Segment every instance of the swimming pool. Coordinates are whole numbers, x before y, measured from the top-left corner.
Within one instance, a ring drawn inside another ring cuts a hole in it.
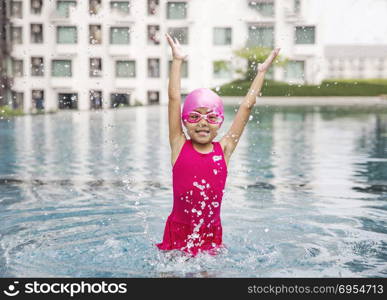
[[[172,207],[172,189],[166,106],[148,106],[102,111],[80,112],[62,111],[56,114],[18,117],[10,120],[0,120],[0,277],[9,277],[342,277],[385,277],[387,273],[387,110],[367,108],[299,107],[256,107],[229,165],[229,174],[222,206],[223,239],[227,249],[217,256],[200,255],[186,261],[185,257],[165,255],[157,250],[153,243],[161,242],[165,221]],[[226,106],[226,119],[219,136],[230,126],[236,106]]]

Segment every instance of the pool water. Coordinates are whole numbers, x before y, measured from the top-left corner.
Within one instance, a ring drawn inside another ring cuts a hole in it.
[[[189,259],[177,252],[162,253],[153,245],[162,239],[165,221],[172,208],[172,182],[166,106],[147,106],[102,111],[80,112],[62,111],[56,114],[26,116],[0,120],[0,277],[387,277],[387,110],[368,108],[300,107],[256,107],[229,164],[229,174],[222,206],[223,240],[227,247],[217,257],[204,254]],[[226,119],[216,141],[225,134],[235,114],[236,106],[226,106]]]

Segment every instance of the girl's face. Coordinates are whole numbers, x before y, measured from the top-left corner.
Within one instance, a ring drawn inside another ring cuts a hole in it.
[[[187,132],[191,139],[195,142],[201,144],[207,144],[211,142],[217,136],[217,132],[221,124],[212,124],[208,122],[205,118],[201,118],[200,122],[194,123],[184,122],[185,127],[187,128]],[[198,109],[193,110],[202,114],[207,114],[213,110],[203,107]]]

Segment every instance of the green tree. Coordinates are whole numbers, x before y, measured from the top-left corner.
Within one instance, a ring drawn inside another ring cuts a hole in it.
[[[236,72],[243,75],[243,79],[250,81],[254,79],[257,73],[258,64],[262,63],[265,60],[272,50],[273,49],[261,47],[246,47],[241,49],[234,51],[234,54],[242,58],[247,60],[247,70],[237,69]],[[274,61],[273,65],[280,66],[284,66],[289,60],[280,56],[277,56],[276,60]]]

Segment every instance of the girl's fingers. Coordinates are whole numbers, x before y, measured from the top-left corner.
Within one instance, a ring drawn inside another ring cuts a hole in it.
[[[170,43],[172,40],[172,39],[167,33],[166,35],[167,39]]]
[[[172,38],[169,34],[166,33],[167,40],[170,46],[173,47],[175,46],[175,44]]]
[[[274,59],[279,53],[280,49],[281,48],[276,48],[276,49],[272,51],[272,55]]]
[[[268,57],[271,59],[275,57],[276,55],[277,57],[277,53],[274,49],[271,53],[272,54]]]
[[[278,54],[280,50],[280,48],[276,48],[276,49],[272,51],[270,55],[265,62],[272,63],[272,62],[276,57]]]
[[[280,50],[280,48],[275,48],[277,49],[272,50],[270,54],[262,64],[258,64],[258,70],[261,71],[265,71],[269,68],[273,61],[277,56]]]
[[[165,35],[168,41],[170,38],[170,37],[168,33],[165,33]]]
[[[166,37],[168,42],[170,46],[172,46],[171,43],[171,37],[170,39],[169,35],[166,34]]]
[[[174,41],[175,39],[175,43],[177,46],[181,46],[179,41],[175,36]]]
[[[180,42],[179,41],[176,37],[172,37],[167,33],[165,34],[169,43],[171,47],[173,47],[177,45],[178,46],[180,46]]]

